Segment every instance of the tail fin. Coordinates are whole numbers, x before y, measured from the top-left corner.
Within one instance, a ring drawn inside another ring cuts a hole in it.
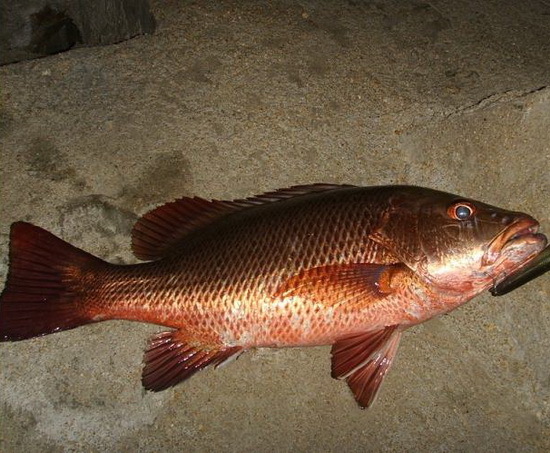
[[[10,238],[10,265],[6,286],[0,297],[0,341],[16,341],[74,328],[94,321],[81,302],[78,289],[83,275],[87,270],[103,265],[103,261],[69,244],[43,229],[24,222],[12,223]]]

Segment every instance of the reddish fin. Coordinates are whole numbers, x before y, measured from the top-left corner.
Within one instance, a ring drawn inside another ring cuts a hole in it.
[[[10,238],[10,266],[6,286],[0,297],[0,341],[16,341],[74,328],[93,321],[79,303],[78,295],[75,289],[83,272],[87,269],[104,265],[103,261],[65,242],[43,229],[24,222],[12,223]]]
[[[325,184],[315,184],[311,185],[297,186],[266,193],[245,199],[230,201],[214,200],[210,201],[197,197],[191,198],[185,197],[156,208],[143,216],[135,225],[132,234],[132,248],[136,257],[145,260],[151,260],[158,259],[166,255],[179,241],[190,233],[197,230],[230,213],[257,206],[317,192],[322,192],[350,186]]]
[[[194,341],[191,343],[184,333],[180,331],[171,331],[169,332],[162,332],[153,336],[145,353],[142,380],[143,385],[147,390],[159,391],[169,388],[190,377],[198,371],[210,365],[218,366],[234,355],[242,351],[242,347],[230,347],[219,345],[204,345]]]
[[[354,394],[356,400],[362,408],[368,407],[373,403],[385,376],[393,361],[401,336],[401,332],[397,326],[390,326],[382,329],[355,335],[338,340],[332,347],[332,377],[339,379],[345,379]]]
[[[334,265],[318,267],[302,271],[288,280],[279,287],[274,296],[279,298],[290,297],[302,297],[309,300],[316,301],[325,305],[365,303],[365,300],[382,298],[391,293],[390,280],[395,270],[400,269],[401,265],[381,265],[357,263],[356,264]]]

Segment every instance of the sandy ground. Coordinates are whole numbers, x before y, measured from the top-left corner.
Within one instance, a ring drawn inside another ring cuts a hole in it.
[[[186,194],[232,199],[298,183],[337,182],[365,185],[407,183],[433,187],[531,213],[550,231],[550,3],[541,1],[390,1],[362,2],[203,2],[155,1],[158,33],[104,48],[87,48],[1,68],[0,279],[6,279],[9,224],[23,219],[45,227],[74,244],[113,262],[133,262],[128,235],[135,218],[156,205]],[[501,299],[485,294],[456,312],[408,331],[375,407],[361,412],[344,384],[330,378],[329,348],[254,351],[223,369],[205,371],[182,385],[158,394],[144,392],[140,385],[142,351],[155,326],[126,322],[108,322],[25,342],[0,345],[0,452],[144,452],[459,451],[550,451],[550,277],[544,277]]]

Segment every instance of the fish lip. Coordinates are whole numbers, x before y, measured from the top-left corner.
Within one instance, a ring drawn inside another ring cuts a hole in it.
[[[513,222],[490,242],[483,256],[482,265],[487,266],[493,264],[498,258],[503,248],[511,241],[521,237],[532,236],[536,235],[539,229],[539,222],[530,217],[524,217]]]

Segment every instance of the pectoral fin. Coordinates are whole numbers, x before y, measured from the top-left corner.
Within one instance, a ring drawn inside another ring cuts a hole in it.
[[[391,284],[392,279],[402,268],[402,264],[385,265],[358,263],[334,265],[317,267],[305,270],[297,274],[282,284],[275,293],[276,298],[299,297],[327,305],[360,302],[364,304],[366,300],[371,300],[385,297],[393,291]]]
[[[389,326],[381,329],[354,335],[340,339],[333,345],[331,353],[332,357],[332,377],[339,379],[345,379],[354,394],[356,400],[362,408],[367,408],[372,404],[379,390],[384,378],[392,363],[401,337],[401,330],[396,326]]]
[[[142,375],[142,382],[144,387],[149,390],[158,391],[168,388],[190,377],[198,371],[210,365],[218,366],[236,354],[240,354],[243,348],[226,346],[217,344],[207,344],[192,340],[183,331],[170,331],[156,334],[152,338],[144,356],[144,367]]]

